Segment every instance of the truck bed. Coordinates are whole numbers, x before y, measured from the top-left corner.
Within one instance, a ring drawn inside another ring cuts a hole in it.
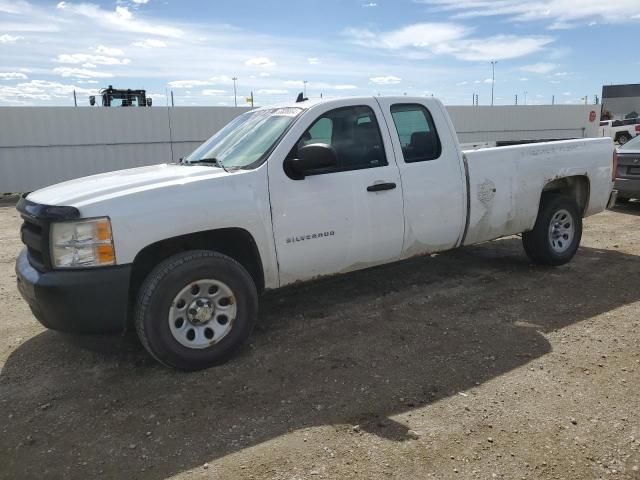
[[[598,138],[561,141],[463,151],[468,196],[467,213],[467,224],[461,244],[468,245],[530,230],[535,223],[542,191],[551,187],[558,178],[576,177],[586,184],[584,207],[584,217],[603,211],[606,207],[610,195],[613,146],[610,138]]]

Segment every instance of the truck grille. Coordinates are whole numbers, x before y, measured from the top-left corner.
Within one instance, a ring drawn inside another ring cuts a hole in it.
[[[24,221],[21,228],[21,237],[22,241],[27,247],[29,261],[33,267],[41,271],[50,270],[49,249],[49,232],[48,223],[41,222],[36,219],[22,215]]]
[[[618,159],[618,164],[617,177],[622,178],[636,177],[640,175],[640,155],[636,154],[619,154]]]

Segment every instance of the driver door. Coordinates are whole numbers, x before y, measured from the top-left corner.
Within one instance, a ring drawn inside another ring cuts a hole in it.
[[[289,152],[280,157],[273,157],[269,163],[269,185],[274,235],[281,285],[349,271],[393,261],[401,256],[404,232],[402,186],[389,138],[381,134],[381,126],[386,129],[379,105],[373,99],[360,101],[356,106],[346,99],[343,106],[332,103],[331,108],[320,104],[308,110],[284,139],[289,142],[281,152]],[[336,166],[307,172],[303,180],[295,180],[289,177],[283,167],[284,156],[296,154],[298,148],[311,143],[324,143],[334,147],[339,161]]]

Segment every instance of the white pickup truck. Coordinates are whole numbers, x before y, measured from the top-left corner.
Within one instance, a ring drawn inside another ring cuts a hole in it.
[[[24,220],[21,232],[26,247],[16,264],[18,288],[41,323],[49,328],[74,332],[107,332],[134,328],[150,354],[166,365],[190,371],[226,361],[244,343],[257,319],[260,291],[522,233],[525,250],[533,262],[545,265],[563,265],[574,256],[581,240],[582,218],[603,211],[614,199],[615,149],[610,138],[572,140],[461,152],[454,128],[441,101],[432,98],[378,97],[301,102],[276,108],[261,108],[239,116],[178,164],[165,164],[107,173],[74,180],[38,190],[21,199],[17,207]]]
[[[617,120],[604,120],[600,122],[600,136],[612,138],[616,143],[623,145],[640,134],[640,121],[637,119]]]

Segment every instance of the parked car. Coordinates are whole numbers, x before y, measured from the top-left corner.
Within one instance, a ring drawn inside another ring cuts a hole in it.
[[[150,354],[165,365],[187,370],[202,369],[228,360],[247,338],[258,316],[258,295],[261,291],[522,233],[524,249],[534,263],[553,266],[570,262],[581,242],[582,218],[603,211],[614,199],[615,150],[611,138],[585,139],[461,151],[454,128],[443,104],[434,98],[372,97],[299,102],[281,107],[256,109],[233,120],[180,163],[137,168],[76,179],[33,192],[19,201],[17,208],[23,218],[22,239],[26,246],[16,263],[18,288],[36,316],[45,327],[72,332],[122,331],[132,326]]]
[[[618,148],[618,164],[615,184],[615,188],[619,191],[617,202],[621,203],[627,203],[632,198],[640,198],[640,135]]]
[[[632,139],[640,135],[640,119],[615,120],[605,120],[600,122],[600,136],[613,138],[612,139],[622,146]]]

